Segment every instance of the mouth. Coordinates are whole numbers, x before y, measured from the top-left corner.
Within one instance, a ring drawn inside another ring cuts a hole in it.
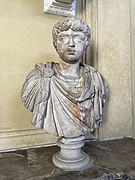
[[[69,55],[73,55],[77,52],[73,49],[68,49],[67,51]]]

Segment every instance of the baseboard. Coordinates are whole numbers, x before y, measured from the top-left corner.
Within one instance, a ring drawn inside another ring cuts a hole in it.
[[[39,147],[51,146],[56,144],[57,138],[49,134],[44,132],[43,130],[37,129],[24,129],[22,130],[8,130],[0,132],[0,152],[14,151],[15,150],[25,149]]]

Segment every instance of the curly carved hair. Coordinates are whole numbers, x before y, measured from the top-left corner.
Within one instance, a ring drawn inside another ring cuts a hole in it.
[[[57,50],[57,40],[58,34],[64,31],[68,31],[70,29],[74,31],[83,32],[87,37],[88,42],[90,43],[90,39],[91,35],[90,29],[88,25],[80,19],[76,17],[67,17],[60,21],[56,24],[55,25],[53,28],[52,33],[53,40],[53,44],[56,50]]]

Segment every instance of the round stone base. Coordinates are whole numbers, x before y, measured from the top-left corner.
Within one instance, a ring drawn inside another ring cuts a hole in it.
[[[81,140],[85,137],[80,138],[79,136],[79,138],[75,138],[65,139],[64,138],[60,139],[57,141],[57,145],[61,148],[59,152],[56,153],[53,157],[53,162],[55,165],[56,166],[64,170],[69,171],[76,171],[83,170],[89,168],[92,164],[92,162],[90,158],[86,153],[82,151],[81,147],[84,146],[84,142]]]

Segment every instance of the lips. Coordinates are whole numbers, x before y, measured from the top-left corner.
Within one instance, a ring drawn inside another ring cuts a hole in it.
[[[68,54],[73,55],[74,55],[76,51],[73,49],[67,49]]]

